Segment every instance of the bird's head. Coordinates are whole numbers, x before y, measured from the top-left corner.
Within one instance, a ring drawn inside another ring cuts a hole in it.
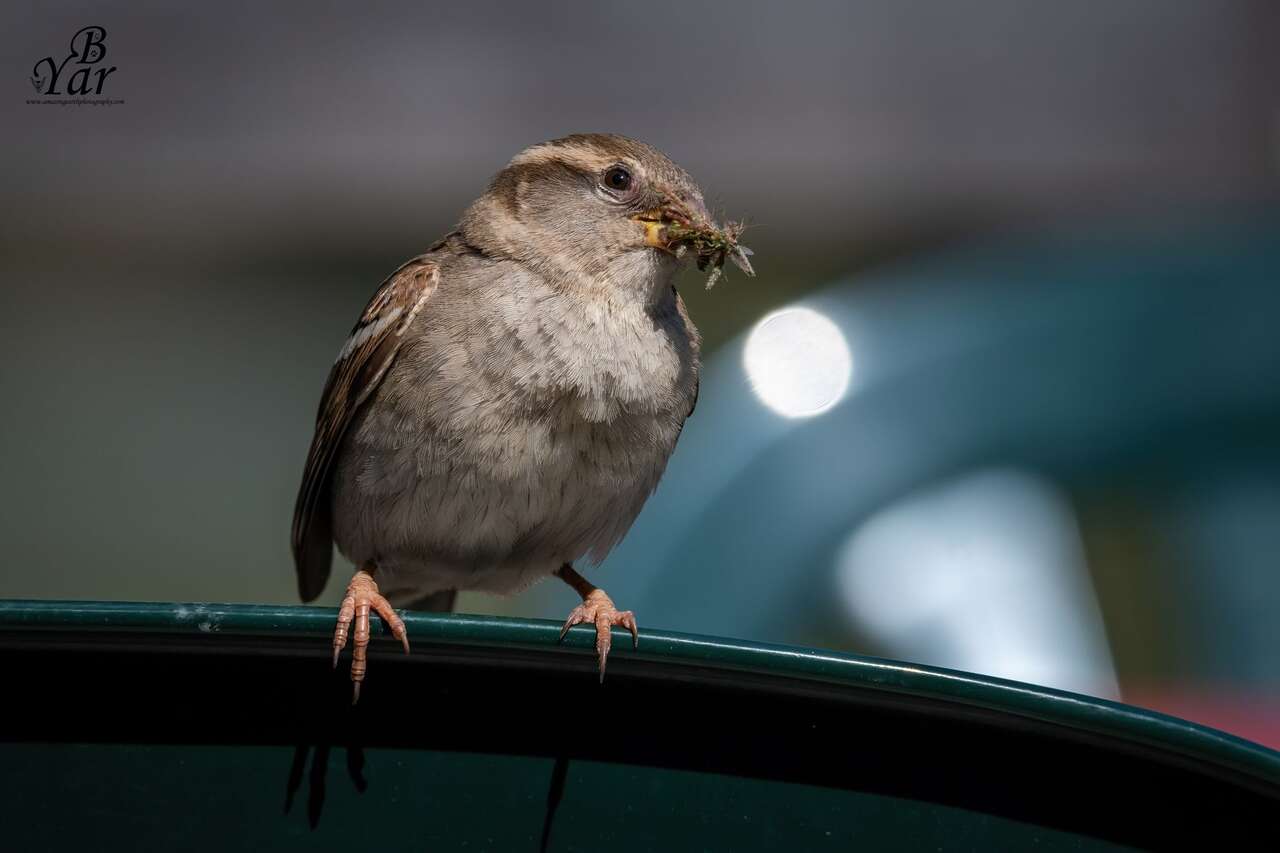
[[[468,240],[482,250],[521,261],[553,279],[655,294],[669,282],[682,257],[698,258],[699,265],[722,264],[727,256],[745,265],[745,254],[736,245],[736,227],[718,228],[708,213],[701,191],[690,175],[656,149],[624,136],[582,133],[537,145],[520,152],[493,180],[487,192],[465,214],[461,227]]]

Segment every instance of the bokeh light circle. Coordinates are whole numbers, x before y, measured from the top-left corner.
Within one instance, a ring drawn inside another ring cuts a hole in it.
[[[751,386],[758,397],[768,408],[781,415],[793,418],[812,416],[828,410],[841,400],[847,391],[852,375],[852,355],[845,336],[833,321],[818,311],[803,307],[787,307],[762,318],[749,334],[744,350],[743,365]]]

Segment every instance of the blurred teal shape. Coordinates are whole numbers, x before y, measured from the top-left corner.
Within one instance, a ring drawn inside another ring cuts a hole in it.
[[[877,511],[855,528],[836,555],[836,579],[844,614],[873,642],[906,658],[1107,697],[1120,696],[1101,617],[1088,572],[1074,514],[1064,495],[1043,478],[1015,468],[982,469],[915,492]]]

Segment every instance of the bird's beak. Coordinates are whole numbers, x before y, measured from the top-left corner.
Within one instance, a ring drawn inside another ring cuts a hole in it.
[[[712,269],[707,285],[708,289],[719,279],[725,261],[730,260],[750,277],[755,274],[748,258],[752,251],[738,242],[743,228],[741,223],[727,221],[723,227],[714,224],[702,202],[690,202],[668,193],[658,207],[636,214],[631,217],[643,225],[645,245],[665,251],[679,259],[692,253],[699,270]]]
[[[631,217],[644,226],[644,242],[648,246],[671,252],[674,248],[670,229],[674,224],[688,228],[714,228],[707,211],[700,202],[685,202],[672,194],[668,194],[664,203],[657,207],[636,214]]]
[[[667,227],[669,223],[665,222],[658,216],[649,219],[650,213],[638,215],[634,218],[641,222],[644,228],[644,241],[647,246],[668,250]]]

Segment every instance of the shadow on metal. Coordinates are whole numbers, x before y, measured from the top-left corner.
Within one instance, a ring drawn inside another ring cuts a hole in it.
[[[0,646],[8,688],[0,758],[0,817],[14,846],[218,849],[249,837],[260,850],[354,841],[420,849],[775,849],[837,844],[976,849],[1223,846],[1275,848],[1280,797],[1280,753],[1174,718],[1068,693],[889,661],[675,634],[644,633],[638,653],[618,645],[604,686],[596,684],[588,630],[576,630],[559,646],[555,623],[466,616],[408,615],[413,654],[405,657],[388,637],[375,639],[366,691],[354,709],[344,668],[330,670],[327,638],[334,611],[319,608],[0,601]],[[328,770],[334,750],[345,753],[345,774]],[[306,818],[295,813],[305,786]]]

